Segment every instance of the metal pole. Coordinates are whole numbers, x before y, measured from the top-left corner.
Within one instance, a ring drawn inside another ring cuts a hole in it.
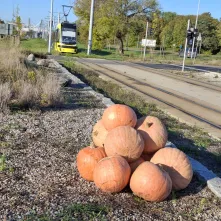
[[[48,51],[49,55],[51,53],[51,49],[52,37],[52,26],[53,12],[53,1],[55,0],[51,0],[51,9],[50,20],[49,35]]]
[[[202,41],[202,39],[200,42],[199,55],[201,52]]]
[[[196,52],[194,56],[193,65],[195,64],[196,55],[198,48],[198,42],[197,40],[196,51]]]
[[[198,6],[196,19],[195,26],[195,30],[197,27],[199,13],[200,4],[200,0],[198,2]],[[193,55],[195,40],[195,36],[193,39],[192,49],[191,56],[191,60],[193,56]]]
[[[91,54],[92,44],[92,40],[93,26],[94,10],[94,0],[91,0],[91,5],[90,18],[90,22],[89,33],[88,46],[87,55],[90,55]]]
[[[58,24],[60,24],[60,12],[58,12]]]
[[[184,71],[185,61],[186,56],[187,42],[187,36],[186,39],[184,52],[183,64],[182,69],[182,73]],[[190,24],[190,18],[188,21],[187,32],[189,30]]]
[[[148,20],[147,23],[146,28],[145,41],[144,52],[143,57],[143,61],[145,61],[146,51],[147,35],[148,33]]]

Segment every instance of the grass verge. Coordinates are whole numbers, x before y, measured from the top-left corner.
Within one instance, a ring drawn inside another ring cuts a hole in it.
[[[24,109],[36,107],[47,106],[54,106],[60,103],[61,99],[60,86],[58,81],[54,74],[47,71],[43,69],[35,68],[28,67],[25,61],[25,54],[21,51],[19,47],[15,47],[11,46],[7,40],[1,40],[0,43],[0,112],[6,113],[10,109]]]
[[[83,68],[77,65],[73,61],[67,60],[63,61],[63,65],[67,68],[84,82],[90,85],[96,91],[103,94],[107,97],[111,98],[115,103],[125,104],[129,106],[134,109],[138,117],[149,115],[155,116],[159,118],[163,121],[167,128],[169,135],[169,140],[175,144],[179,148],[183,150],[183,151],[197,159],[201,159],[202,162],[202,157],[206,157],[207,162],[203,162],[204,164],[208,163],[208,166],[213,167],[214,171],[220,172],[217,167],[217,165],[221,166],[221,152],[219,147],[221,147],[221,142],[216,140],[212,138],[204,131],[197,127],[192,127],[186,124],[181,122],[165,113],[154,105],[155,104],[148,103],[138,95],[134,93],[121,88],[120,86],[112,82],[101,79],[98,74],[97,74],[92,71]],[[211,152],[212,149],[216,149],[216,152]],[[214,165],[212,165],[214,161]]]
[[[109,210],[107,207],[94,204],[86,204],[74,203],[65,208],[60,212],[59,211],[56,215],[56,219],[47,214],[39,215],[37,215],[35,211],[30,212],[30,214],[25,217],[23,221],[40,221],[38,220],[45,221],[60,220],[64,221],[81,220],[85,220],[89,221],[96,220],[103,221],[101,220],[106,220],[105,217],[106,216]]]

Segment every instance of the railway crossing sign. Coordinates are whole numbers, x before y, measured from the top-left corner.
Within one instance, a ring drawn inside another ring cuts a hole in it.
[[[144,46],[151,47],[156,47],[156,40],[144,39],[143,38],[141,44],[144,48]]]

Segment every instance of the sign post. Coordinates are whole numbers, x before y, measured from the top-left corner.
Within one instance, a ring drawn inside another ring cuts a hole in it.
[[[145,39],[145,43],[147,41],[148,27],[148,22],[147,20],[146,30]],[[143,61],[145,61],[146,51],[146,43],[144,47]],[[143,44],[143,40],[142,38],[142,42]]]
[[[183,60],[182,73],[184,71],[185,61],[186,56],[187,42],[188,40],[186,35],[186,39],[184,51],[184,56]],[[190,25],[190,18],[188,21],[187,32],[188,32]]]

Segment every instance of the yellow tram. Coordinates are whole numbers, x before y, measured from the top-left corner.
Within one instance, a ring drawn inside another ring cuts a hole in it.
[[[57,28],[55,34],[55,38],[54,47],[55,51],[59,52],[60,53],[77,53],[77,37],[76,24],[67,22],[63,22],[59,24],[58,23]]]

